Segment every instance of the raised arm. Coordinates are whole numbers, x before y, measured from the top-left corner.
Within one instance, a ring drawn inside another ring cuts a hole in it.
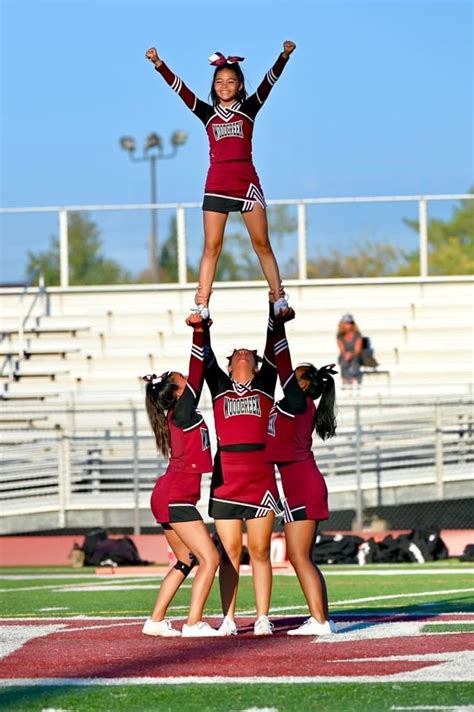
[[[254,386],[263,388],[266,393],[273,396],[275,391],[277,376],[274,355],[274,306],[271,301],[269,304],[269,315],[267,327],[265,348],[264,351],[262,366],[253,380]]]
[[[205,379],[213,398],[220,393],[223,388],[224,383],[228,383],[230,380],[229,375],[224,372],[219,366],[211,346],[210,325],[209,320],[203,321],[204,327],[204,343],[205,365]]]
[[[285,397],[281,405],[284,410],[288,410],[292,414],[304,412],[306,408],[306,397],[303,391],[298,384],[292,363],[288,342],[286,337],[285,322],[294,318],[294,310],[288,309],[286,314],[275,319],[274,330],[274,348],[275,360],[277,371]]]
[[[212,111],[212,107],[198,98],[186,85],[166,64],[158,55],[156,48],[152,47],[145,52],[145,57],[153,64],[157,72],[160,73],[169,86],[177,93],[189,109],[194,113],[205,123],[206,123]]]
[[[283,47],[283,51],[278,57],[271,69],[267,73],[254,94],[249,97],[245,103],[249,108],[254,117],[268,97],[272,88],[281,75],[288,61],[289,57],[296,47],[295,43],[291,41],[285,41]]]
[[[198,421],[202,420],[202,416],[196,417],[196,410],[203,387],[205,366],[204,363],[204,330],[202,320],[197,318],[190,317],[188,325],[193,327],[193,334],[187,382],[184,391],[175,406],[173,417],[175,424],[182,428],[187,428],[194,424]]]

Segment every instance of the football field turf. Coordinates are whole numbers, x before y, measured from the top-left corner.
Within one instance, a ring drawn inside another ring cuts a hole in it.
[[[160,639],[141,635],[141,626],[152,608],[160,578],[155,575],[123,575],[97,576],[94,571],[65,569],[0,569],[2,603],[0,679],[0,706],[9,710],[252,710],[375,710],[474,710],[474,566],[457,562],[444,562],[435,564],[324,568],[333,615],[340,633],[329,638],[289,637],[285,633],[308,615],[295,575],[275,574],[271,616],[275,625],[273,637],[255,638],[252,633],[254,607],[251,577],[243,574],[239,591],[238,637],[202,639]],[[178,628],[186,615],[191,581],[187,580],[168,611]],[[206,607],[207,620],[217,626],[220,609],[217,582]]]

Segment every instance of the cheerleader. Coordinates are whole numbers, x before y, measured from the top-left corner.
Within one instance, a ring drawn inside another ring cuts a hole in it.
[[[198,309],[205,319],[208,315],[208,305],[218,260],[223,244],[225,226],[230,212],[241,212],[254,248],[271,291],[275,298],[275,313],[288,306],[281,282],[279,269],[269,240],[265,198],[252,159],[252,138],[255,119],[275,83],[280,76],[296,46],[292,41],[284,41],[282,52],[264,78],[255,93],[248,97],[245,87],[245,80],[239,64],[245,58],[236,56],[225,57],[220,53],[213,54],[209,59],[211,65],[215,67],[210,94],[212,104],[201,101],[168,67],[158,55],[155,48],[150,48],[145,54],[165,80],[181,98],[189,109],[203,122],[208,136],[210,148],[210,165],[206,181],[203,205],[204,217],[204,248],[200,266],[199,284],[195,299]]]
[[[146,408],[158,448],[169,461],[166,471],[158,480],[151,496],[151,508],[155,518],[163,527],[166,538],[177,560],[162,582],[151,618],[144,623],[143,634],[166,637],[206,637],[218,635],[218,631],[202,620],[203,609],[211,589],[219,562],[218,552],[196,507],[199,498],[202,473],[211,471],[212,463],[208,428],[201,414],[197,409],[204,378],[204,326],[201,318],[196,314],[189,316],[187,323],[194,329],[188,377],[171,370],[159,376],[153,375],[145,376],[146,386]],[[193,581],[188,619],[181,632],[173,628],[170,621],[165,619],[166,611],[178,589],[196,564],[198,569]]]
[[[223,635],[236,635],[235,613],[242,547],[243,520],[246,521],[248,551],[251,558],[257,617],[254,626],[254,635],[271,635],[273,627],[268,617],[272,584],[272,570],[270,558],[271,537],[275,515],[281,512],[273,465],[265,460],[265,447],[269,413],[273,405],[277,374],[273,359],[273,322],[271,306],[264,357],[260,358],[255,351],[244,348],[235,349],[229,358],[227,373],[218,366],[209,341],[205,375],[212,397],[218,447],[212,476],[209,513],[215,520],[216,529],[223,548],[223,554],[219,571],[220,590],[224,619],[218,631]]]
[[[284,527],[288,557],[295,570],[309,608],[310,616],[301,627],[288,631],[288,635],[329,635],[336,632],[335,623],[329,619],[327,590],[322,572],[311,560],[319,522],[329,517],[327,487],[324,479],[317,466],[312,449],[312,434],[314,430],[323,440],[334,436],[336,428],[335,413],[335,389],[333,364],[319,369],[309,363],[300,364],[294,371],[283,324],[295,316],[290,309],[286,314],[275,320],[275,361],[284,396],[273,408],[269,416],[266,455],[267,461],[278,466],[285,497],[284,508]],[[320,398],[317,408],[314,402]]]

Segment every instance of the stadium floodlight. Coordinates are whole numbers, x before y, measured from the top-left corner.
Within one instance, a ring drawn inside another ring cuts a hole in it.
[[[157,133],[151,132],[147,137],[145,141],[144,150],[145,151],[155,147],[162,151],[163,143],[161,138]]]
[[[173,132],[173,133],[170,140],[172,145],[175,147],[181,146],[185,144],[187,140],[188,136],[187,132],[183,130],[177,130]]]
[[[171,150],[166,153],[163,152],[163,140],[156,132],[150,132],[146,138],[144,144],[142,156],[135,155],[136,147],[136,141],[134,137],[126,136],[120,138],[120,145],[124,150],[128,152],[130,159],[134,162],[138,162],[147,161],[150,165],[151,206],[151,227],[149,243],[149,271],[154,282],[159,282],[158,245],[158,231],[157,210],[156,206],[157,202],[157,182],[156,169],[158,160],[171,158],[175,157],[178,151],[178,147],[185,144],[188,136],[187,132],[180,130],[175,130],[172,134],[170,140],[171,146]]]
[[[136,143],[134,138],[132,137],[126,136],[120,138],[120,144],[123,149],[131,153],[133,153],[136,149]]]

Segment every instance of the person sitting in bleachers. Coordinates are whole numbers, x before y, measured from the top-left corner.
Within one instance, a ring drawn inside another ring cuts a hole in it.
[[[362,336],[351,314],[345,314],[341,319],[338,326],[337,338],[337,342],[340,354],[338,360],[341,372],[342,383],[346,385],[355,383],[360,384],[362,380],[361,365],[361,356],[363,344]]]

